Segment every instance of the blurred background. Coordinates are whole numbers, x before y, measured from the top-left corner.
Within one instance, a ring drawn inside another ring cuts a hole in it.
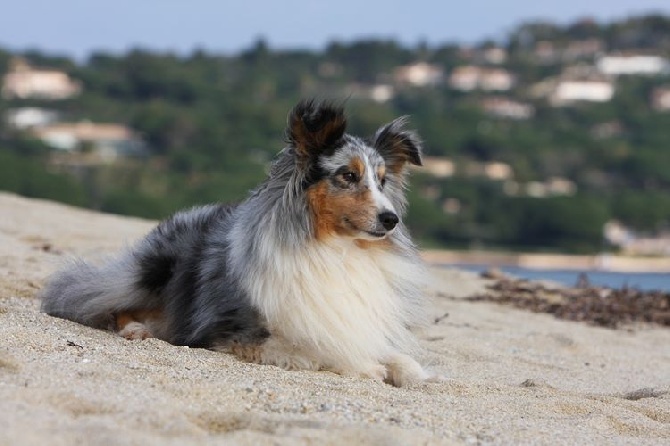
[[[282,145],[287,112],[298,99],[308,97],[347,99],[351,133],[369,135],[381,124],[406,114],[425,141],[425,167],[412,173],[408,224],[422,247],[495,252],[540,252],[600,255],[604,253],[654,257],[668,257],[670,253],[670,2],[637,0],[539,2],[522,0],[493,3],[477,0],[456,3],[418,0],[401,4],[377,1],[326,1],[241,2],[149,0],[112,2],[24,0],[4,5],[0,23],[0,189],[31,197],[42,197],[113,213],[161,218],[182,207],[214,201],[239,200],[264,177],[269,162]]]

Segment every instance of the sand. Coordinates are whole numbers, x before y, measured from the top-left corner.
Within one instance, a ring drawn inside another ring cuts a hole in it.
[[[486,283],[472,274],[454,270],[435,270],[432,311],[437,321],[419,333],[425,352],[420,360],[448,378],[443,383],[417,384],[401,389],[369,380],[343,377],[327,372],[286,372],[275,367],[241,363],[231,356],[206,350],[175,347],[159,340],[128,341],[115,335],[41,314],[35,295],[47,276],[67,257],[74,254],[93,258],[116,250],[138,238],[153,226],[153,222],[90,212],[53,203],[0,193],[0,434],[1,445],[142,444],[333,444],[423,445],[444,444],[670,444],[670,330],[646,324],[613,331],[489,303],[466,302],[463,297],[482,292]]]

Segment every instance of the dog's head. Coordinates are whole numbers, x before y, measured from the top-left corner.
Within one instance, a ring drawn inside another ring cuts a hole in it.
[[[381,241],[395,230],[404,211],[403,189],[407,163],[421,165],[421,144],[415,133],[404,129],[405,119],[400,118],[379,128],[372,139],[365,140],[346,133],[346,120],[342,108],[331,104],[302,101],[291,112],[288,119],[287,141],[295,153],[297,168],[303,171],[305,192],[312,217],[314,233],[317,238],[339,235],[361,240]]]

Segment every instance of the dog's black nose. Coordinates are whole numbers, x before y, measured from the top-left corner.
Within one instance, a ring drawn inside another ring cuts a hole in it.
[[[379,213],[378,218],[381,223],[386,230],[389,231],[391,230],[398,224],[399,220],[398,216],[394,213],[389,211]]]

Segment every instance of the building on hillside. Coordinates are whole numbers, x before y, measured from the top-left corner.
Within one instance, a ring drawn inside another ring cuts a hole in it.
[[[59,118],[59,113],[55,111],[37,107],[23,107],[19,108],[9,109],[6,113],[6,122],[11,127],[21,130],[45,126],[57,122]]]
[[[525,184],[525,195],[534,198],[544,198],[549,195],[546,184],[540,181],[531,181]]]
[[[503,181],[512,179],[514,175],[512,167],[508,164],[502,162],[494,161],[484,163],[472,160],[470,160],[462,165],[462,172],[465,177],[483,177],[492,181]]]
[[[35,129],[34,134],[46,144],[55,149],[64,153],[76,153],[91,156],[102,162],[113,162],[126,157],[141,156],[145,155],[147,151],[145,145],[135,132],[125,126],[117,124],[102,124],[86,122],[78,123],[61,123]]]
[[[508,164],[500,162],[488,162],[483,165],[483,172],[484,176],[490,180],[495,181],[502,181],[509,180],[513,178],[513,171],[512,167]]]
[[[435,157],[427,156],[422,159],[423,164],[420,169],[420,171],[438,178],[446,178],[454,175],[456,168],[455,163],[451,159],[444,157]]]
[[[477,48],[469,47],[459,47],[459,59],[478,65],[502,65],[508,60],[508,53],[505,48],[497,46],[488,46],[486,47]]]
[[[659,111],[666,111],[670,110],[670,87],[660,87],[653,90],[651,100],[653,108]]]
[[[670,234],[666,233],[661,233],[653,235],[645,235],[639,234],[617,221],[612,220],[606,223],[603,229],[603,236],[606,242],[610,245],[619,248],[623,254],[649,256],[670,256]]]
[[[633,238],[633,233],[626,227],[618,221],[613,220],[605,223],[603,230],[603,234],[605,241],[613,245],[620,245],[627,242]]]
[[[10,71],[3,76],[2,89],[2,97],[9,99],[15,98],[22,99],[43,99],[56,100],[68,98],[81,93],[81,84],[69,77],[67,73],[59,70],[43,68],[37,68],[31,67],[24,59],[16,58],[11,62]]]
[[[508,55],[506,49],[499,47],[490,47],[482,50],[481,55],[484,62],[490,64],[495,65],[499,65],[503,64],[507,61]]]
[[[453,70],[449,78],[449,85],[454,89],[462,91],[470,91],[478,89],[480,74],[480,68],[475,66],[462,66]]]
[[[481,72],[480,83],[480,89],[487,91],[507,91],[513,88],[515,84],[515,77],[506,70],[502,69],[488,69]]]
[[[348,93],[354,97],[371,100],[380,103],[384,103],[394,98],[395,94],[395,90],[393,86],[388,84],[383,84],[368,85],[352,84],[347,87]]]
[[[577,191],[577,187],[575,183],[563,177],[553,177],[543,181],[532,181],[525,183],[520,183],[511,179],[505,179],[503,183],[503,190],[506,195],[511,196],[526,196],[534,198],[545,198],[554,196],[573,196]]]
[[[565,105],[577,102],[607,102],[611,100],[615,91],[615,87],[613,82],[607,79],[601,78],[593,78],[589,79],[563,79],[558,81],[553,92],[549,98],[550,104],[558,106]]]
[[[535,84],[529,88],[530,95],[539,98],[546,98],[552,106],[564,106],[579,102],[607,102],[611,100],[615,92],[615,84],[611,77],[599,73],[594,67],[586,65],[578,65],[565,68],[560,76],[549,78]]]
[[[534,108],[532,105],[524,103],[505,97],[490,97],[483,99],[480,103],[480,105],[486,114],[493,116],[518,120],[523,120],[528,119],[534,115]]]
[[[670,65],[667,58],[657,55],[629,52],[627,53],[616,53],[602,56],[596,60],[596,66],[601,73],[611,76],[628,75],[658,75],[670,73]]]
[[[449,78],[449,85],[454,89],[462,91],[470,91],[478,89],[488,91],[506,91],[512,89],[515,84],[515,77],[506,70],[499,68],[487,68],[470,65],[455,68],[452,72]]]
[[[441,67],[423,62],[418,62],[413,64],[398,67],[394,69],[393,78],[396,84],[402,84],[420,87],[435,86],[440,84],[444,78],[444,72]]]
[[[571,196],[575,194],[577,190],[576,184],[572,181],[562,177],[552,177],[545,181],[546,189],[549,195],[558,196]]]

